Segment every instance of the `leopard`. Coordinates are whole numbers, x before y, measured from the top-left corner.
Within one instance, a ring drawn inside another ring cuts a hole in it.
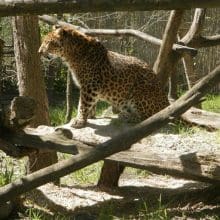
[[[166,93],[163,88],[158,77],[148,63],[133,56],[124,55],[107,49],[102,42],[95,37],[86,34],[74,28],[66,26],[56,27],[45,36],[39,49],[39,53],[44,55],[49,54],[56,57],[60,57],[72,73],[72,77],[75,83],[79,88],[80,92],[77,116],[71,120],[70,125],[75,128],[81,128],[86,126],[87,119],[94,114],[95,108],[98,101],[105,101],[111,105],[119,115],[119,118],[127,122],[136,123],[143,121],[169,105],[168,99]]]

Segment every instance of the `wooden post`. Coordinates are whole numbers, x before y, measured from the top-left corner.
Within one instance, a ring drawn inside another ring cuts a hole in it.
[[[118,182],[121,174],[123,173],[125,166],[122,165],[117,162],[111,161],[104,161],[104,163],[101,172],[100,177],[98,182],[98,186],[101,187],[107,187],[111,188],[112,187],[116,187],[118,186]]]

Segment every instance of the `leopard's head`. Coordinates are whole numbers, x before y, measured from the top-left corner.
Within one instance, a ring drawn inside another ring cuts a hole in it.
[[[84,33],[80,32],[77,30],[67,26],[63,26],[65,27],[54,27],[54,30],[47,35],[44,39],[39,49],[39,53],[46,54],[50,53],[51,54],[58,56],[62,56],[70,52],[75,54],[76,56],[81,54],[83,52],[81,51],[86,51],[90,47],[96,46],[100,44],[97,40],[98,39],[85,35]]]
[[[41,54],[45,54],[43,55],[50,54],[58,56],[62,55],[63,51],[64,47],[63,49],[64,33],[64,29],[62,28],[59,28],[55,29],[51,32],[47,34],[44,38],[42,43],[38,51]]]

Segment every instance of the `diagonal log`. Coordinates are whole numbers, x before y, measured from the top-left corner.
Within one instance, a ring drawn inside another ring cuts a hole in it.
[[[129,149],[134,143],[150,134],[169,122],[173,118],[177,117],[188,109],[194,104],[199,101],[204,94],[216,83],[220,82],[220,66],[219,66],[205,77],[190,90],[170,106],[168,107],[139,124],[131,128],[126,131],[119,134],[115,137],[110,140],[98,145],[95,149],[89,151],[83,154],[79,154],[72,158],[58,163],[30,174],[7,185],[1,187],[0,192],[0,204],[1,204],[16,197],[21,194],[26,192],[39,186],[52,181],[58,178],[66,175],[72,172],[110,156],[111,155],[121,151]]]
[[[6,149],[10,150],[11,146],[12,145],[14,149],[17,145],[16,150],[20,149],[21,151],[23,146],[30,148],[46,151],[52,150],[75,155],[76,154],[87,149],[91,149],[91,146],[89,146],[78,141],[74,140],[71,139],[65,136],[64,132],[68,132],[68,129],[67,131],[63,130],[58,130],[54,132],[53,133],[44,135],[36,134],[32,134],[32,132],[22,131],[14,133],[12,132],[2,133],[2,137],[3,141],[5,141],[11,145],[6,148]],[[7,153],[7,151],[2,148],[2,145],[0,148],[1,149]],[[20,156],[24,156],[22,151]],[[19,156],[19,153],[17,153],[17,156]]]

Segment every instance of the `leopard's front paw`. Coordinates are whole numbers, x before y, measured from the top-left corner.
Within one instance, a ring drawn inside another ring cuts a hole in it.
[[[81,128],[85,126],[86,125],[86,121],[85,120],[77,119],[72,119],[70,123],[70,126],[74,128]]]

